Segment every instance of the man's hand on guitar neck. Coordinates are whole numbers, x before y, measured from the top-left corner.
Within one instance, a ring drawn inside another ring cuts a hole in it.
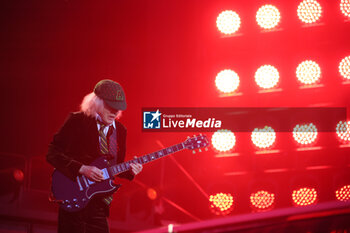
[[[141,172],[142,168],[143,168],[142,164],[136,162],[132,162],[131,164],[130,162],[131,169],[134,175],[136,175]],[[138,157],[134,156],[135,159],[138,159],[136,158]]]
[[[141,172],[143,166],[139,163],[130,163],[131,169],[134,175],[136,175]]]
[[[79,171],[79,173],[96,182],[99,182],[104,180],[103,172],[95,166],[82,165]]]

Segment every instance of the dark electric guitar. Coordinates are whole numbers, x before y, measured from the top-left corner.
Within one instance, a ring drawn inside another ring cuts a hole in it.
[[[103,171],[104,180],[100,182],[93,182],[83,175],[77,176],[75,181],[67,177],[62,173],[56,169],[55,170],[52,175],[52,193],[55,199],[55,202],[59,203],[62,208],[67,211],[72,212],[78,211],[86,207],[86,206],[93,197],[97,195],[109,195],[117,191],[121,185],[119,184],[114,184],[113,180],[114,176],[131,169],[130,163],[136,163],[145,164],[179,151],[186,149],[194,150],[195,149],[199,149],[205,147],[209,144],[207,137],[205,135],[201,135],[190,138],[183,142],[149,154],[139,157],[136,159],[110,166],[109,166],[107,161],[103,157],[96,159],[93,163],[89,164],[97,167]]]

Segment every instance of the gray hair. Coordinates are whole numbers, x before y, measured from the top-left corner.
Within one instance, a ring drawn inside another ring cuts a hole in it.
[[[100,97],[96,96],[94,92],[93,92],[91,93],[90,93],[84,97],[82,102],[80,106],[81,111],[86,115],[92,117],[96,117],[96,114],[101,113],[104,107],[104,101]],[[120,111],[119,109],[116,119],[118,119],[121,117],[122,113],[121,109]]]
[[[96,114],[102,111],[103,107],[104,107],[103,104],[104,104],[102,99],[97,96],[92,92],[85,96],[80,106],[82,112],[86,115],[92,117],[96,117]]]

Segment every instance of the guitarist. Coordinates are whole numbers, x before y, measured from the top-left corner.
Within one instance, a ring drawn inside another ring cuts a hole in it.
[[[103,174],[101,170],[94,166],[88,166],[98,157],[103,156],[113,164],[123,162],[125,157],[126,145],[126,128],[117,120],[121,117],[121,112],[126,109],[126,101],[124,91],[120,84],[111,80],[102,80],[96,84],[93,92],[85,96],[82,102],[80,112],[70,114],[61,129],[55,134],[52,142],[50,143],[47,155],[47,161],[62,173],[73,180],[80,174],[84,175],[94,182],[99,182],[103,180]],[[109,229],[107,219],[109,215],[109,209],[112,198],[111,196],[99,196],[93,198],[85,208],[77,212],[68,212],[60,208],[58,215],[58,232],[61,233],[93,233],[108,233]],[[142,170],[142,165],[138,163],[133,163],[130,170],[119,175],[120,178],[131,180]]]

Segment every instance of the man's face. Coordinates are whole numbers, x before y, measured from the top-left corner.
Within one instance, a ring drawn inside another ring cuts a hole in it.
[[[108,124],[112,124],[116,117],[117,117],[119,110],[116,110],[111,108],[105,103],[104,102],[104,106],[99,114],[102,119],[104,123]]]

